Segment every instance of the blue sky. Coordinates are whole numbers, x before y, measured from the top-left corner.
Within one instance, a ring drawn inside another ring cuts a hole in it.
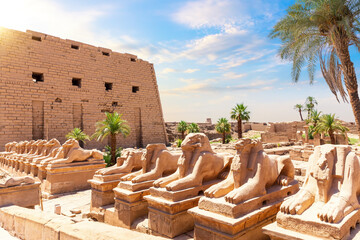
[[[276,55],[281,42],[267,38],[269,33],[276,22],[285,14],[286,9],[294,0],[236,0],[130,0],[83,0],[79,1],[61,0],[0,0],[2,8],[0,10],[0,26],[23,31],[28,29],[108,48],[118,52],[135,54],[140,58],[154,63],[160,92],[165,121],[181,121],[204,122],[209,116],[215,121],[221,117],[229,117],[230,109],[237,103],[245,103],[251,112],[251,121],[266,122],[299,120],[298,113],[292,108],[296,103],[304,103],[306,96],[314,96],[319,103],[318,109],[325,113],[334,113],[343,120],[354,121],[350,104],[338,103],[330,92],[318,69],[314,85],[309,85],[308,76],[305,68],[299,82],[295,84],[291,82],[291,63],[283,61]],[[352,51],[352,57],[356,67],[359,63],[358,52]]]

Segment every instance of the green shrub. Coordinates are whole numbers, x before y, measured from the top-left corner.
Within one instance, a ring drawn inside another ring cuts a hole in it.
[[[111,161],[111,147],[109,146],[105,146],[105,151],[104,158],[106,165],[107,163],[106,167],[108,167],[112,166]],[[115,158],[116,159],[121,156],[121,154],[122,148],[120,147],[116,149],[116,153]]]
[[[225,142],[225,143],[229,143],[230,142],[233,140],[231,135],[229,134],[230,135],[226,135]]]
[[[177,147],[181,147],[181,145],[183,141],[182,139],[179,139],[175,140],[175,142]]]
[[[261,138],[261,134],[259,133],[257,133],[252,136],[248,138],[252,139],[257,139]]]
[[[359,139],[355,138],[350,138],[349,136],[348,141],[348,143],[351,145],[357,145],[355,144],[359,143]]]

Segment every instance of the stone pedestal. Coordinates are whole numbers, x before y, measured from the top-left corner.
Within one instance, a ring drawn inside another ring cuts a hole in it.
[[[77,162],[62,164],[58,164],[54,165],[50,164],[46,167],[46,179],[43,184],[43,196],[46,198],[51,198],[55,197],[55,195],[63,193],[76,191],[81,190],[89,189],[91,186],[88,180],[93,178],[95,172],[99,169],[104,168],[106,164],[103,159],[89,162],[87,161],[81,162]]]
[[[31,168],[31,162],[25,162],[24,165],[24,173],[29,174],[30,174]]]
[[[172,238],[179,235],[192,230],[194,227],[194,221],[192,216],[186,211],[189,209],[197,206],[200,198],[205,190],[214,184],[220,182],[217,180],[206,183],[201,186],[178,191],[168,191],[164,188],[158,188],[150,187],[150,195],[144,197],[148,203],[148,218],[150,230],[158,234]]]
[[[120,181],[121,177],[129,173],[119,173],[121,174],[103,175],[97,175],[99,174],[94,175],[92,179],[88,180],[88,181],[91,185],[91,211],[97,211],[100,207],[111,204],[114,204],[114,194],[113,189],[117,186]]]
[[[294,239],[298,240],[303,239],[347,239],[350,235],[350,230],[360,228],[356,225],[360,218],[360,210],[358,209],[353,211],[338,223],[329,223],[321,221],[317,216],[318,211],[324,203],[318,202],[315,203],[301,215],[292,215],[279,212],[276,217],[276,221],[277,222],[263,228],[263,232],[271,237],[271,239]]]
[[[34,177],[36,177],[38,174],[38,168],[36,163],[31,163],[30,166],[30,174]]]
[[[255,239],[269,239],[266,235],[262,233],[262,227],[275,221],[276,215],[284,198],[297,192],[299,188],[298,182],[294,181],[288,186],[282,187],[277,185],[269,188],[264,196],[253,198],[239,204],[234,204],[226,202],[224,197],[218,198],[212,198],[202,197],[199,202],[198,207],[190,209],[188,213],[194,216],[195,226],[194,234],[196,239],[221,239],[227,240],[232,239],[236,240]]]
[[[40,182],[36,182],[33,184],[23,185],[4,188],[0,188],[0,207],[10,205],[15,205],[23,207],[27,207],[31,208],[39,204],[40,200]]]
[[[154,180],[138,183],[133,183],[130,181],[120,182],[118,187],[114,188],[115,198],[115,211],[117,218],[118,224],[116,225],[130,229],[133,222],[137,219],[148,214],[148,203],[143,197],[149,194],[149,189],[153,184]]]
[[[25,166],[25,164],[23,160],[19,160],[19,172],[24,172]]]
[[[37,177],[42,181],[45,179],[46,179],[46,167],[48,166],[41,165],[39,164],[37,165],[38,171]]]

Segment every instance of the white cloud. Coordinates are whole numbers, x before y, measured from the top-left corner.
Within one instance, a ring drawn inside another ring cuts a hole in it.
[[[176,12],[172,16],[173,20],[181,24],[183,24],[193,28],[211,27],[218,26],[222,27],[228,25],[229,25],[238,20],[234,17],[234,11],[232,2],[228,0],[199,0],[197,1],[190,1],[188,2]]]
[[[227,79],[237,79],[242,78],[248,74],[238,74],[234,72],[227,72],[223,74],[223,78],[224,77]]]
[[[183,72],[186,73],[193,73],[199,71],[199,69],[187,69]]]
[[[165,74],[169,73],[176,72],[176,70],[172,68],[166,68],[160,72],[163,74]]]
[[[277,79],[265,80],[260,80],[252,81],[248,83],[237,85],[217,85],[218,80],[213,79],[209,79],[202,81],[198,82],[194,79],[182,79],[182,82],[186,82],[186,85],[182,87],[170,89],[160,90],[161,94],[168,95],[180,95],[184,96],[188,93],[222,93],[236,91],[264,91],[274,89],[271,85],[277,81]]]
[[[109,10],[109,6],[103,5],[99,5],[80,10],[66,9],[61,5],[51,0],[13,0],[11,1],[2,1],[0,12],[0,25],[9,28],[24,31],[28,29],[31,30],[38,31],[64,38],[70,38],[75,40],[93,43],[95,42],[96,36],[93,31],[92,26],[95,20],[104,15]]]
[[[187,69],[183,70],[170,68],[166,68],[164,69],[159,73],[161,74],[176,73],[189,73],[187,74],[193,73],[197,71],[199,71],[199,69]]]

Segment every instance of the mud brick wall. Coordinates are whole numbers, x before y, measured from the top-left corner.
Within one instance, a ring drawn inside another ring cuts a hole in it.
[[[95,129],[95,123],[105,118],[105,111],[116,111],[121,113],[132,129],[131,133],[125,140],[122,136],[118,136],[118,146],[127,147],[140,147],[150,143],[166,143],[167,139],[157,83],[153,65],[130,54],[121,54],[107,49],[31,31],[23,32],[7,29],[0,27],[0,151],[4,149],[4,144],[10,141],[17,141],[41,138],[57,138],[62,144],[65,140],[65,135],[75,127],[80,127],[88,134],[92,134]],[[85,148],[102,148],[109,143],[107,138],[102,142],[91,141],[86,143]]]

